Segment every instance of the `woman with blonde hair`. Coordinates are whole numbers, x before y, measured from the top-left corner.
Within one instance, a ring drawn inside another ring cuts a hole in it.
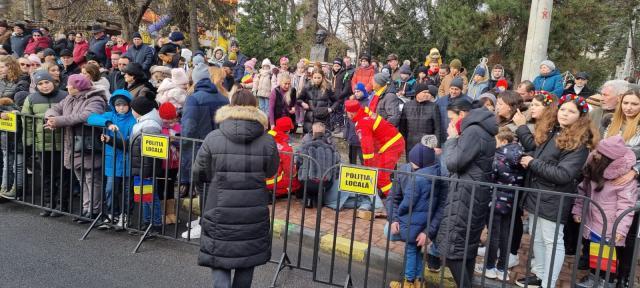
[[[272,91],[269,100],[269,109],[268,118],[272,129],[275,124],[275,120],[276,120],[282,117],[289,117],[295,123],[296,90],[292,86],[292,81],[291,76],[287,74],[280,75],[279,84]]]
[[[303,132],[306,133],[310,131],[313,123],[318,122],[323,122],[327,128],[329,126],[330,114],[334,111],[339,103],[329,85],[324,72],[320,66],[316,65],[311,74],[311,79],[310,84],[303,89],[299,95],[297,102],[301,105],[304,110],[304,117]]]

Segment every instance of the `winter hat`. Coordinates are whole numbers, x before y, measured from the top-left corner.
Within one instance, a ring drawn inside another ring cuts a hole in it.
[[[580,72],[576,74],[575,78],[578,79],[582,79],[589,80],[589,74],[586,72]]]
[[[475,68],[474,74],[477,75],[482,76],[480,77],[485,77],[486,73],[486,70],[482,67],[479,66]]]
[[[168,66],[155,65],[150,68],[150,74],[152,75],[159,72],[160,73],[161,73],[168,77],[171,77],[171,68],[167,67]]]
[[[124,100],[129,104],[130,101],[131,103],[132,94],[131,96],[130,92],[124,89],[118,89],[113,92],[111,97],[112,99],[117,97],[117,99],[115,100]],[[117,101],[114,104],[114,106],[117,102]]]
[[[287,64],[289,63],[289,59],[285,56],[284,56],[280,58],[279,63],[282,64]]]
[[[442,63],[442,58],[437,48],[431,48],[430,51],[429,56],[428,54],[425,60],[425,66],[429,66],[430,63],[434,62],[439,64],[440,66]]]
[[[540,66],[544,66],[543,65],[548,67],[551,71],[555,70],[556,68],[555,63],[550,60],[545,60],[541,62]]]
[[[133,111],[140,115],[145,115],[147,114],[157,107],[157,103],[153,100],[148,98],[149,97],[137,97],[131,102],[130,106]]]
[[[364,54],[360,56],[359,59],[360,60],[365,60],[369,62],[371,62],[371,56],[368,54]]]
[[[354,113],[358,112],[361,108],[360,103],[356,100],[348,100],[346,101],[345,102],[345,111],[350,113]]]
[[[496,106],[496,102],[497,100],[495,95],[491,93],[487,92],[480,95],[479,100],[484,99],[482,98],[487,98],[491,100],[493,106]]]
[[[450,87],[456,87],[462,90],[464,85],[463,79],[460,77],[455,77],[451,82]]]
[[[171,120],[177,118],[177,110],[175,106],[170,102],[166,102],[159,106],[159,114],[161,119],[166,120]]]
[[[190,50],[186,48],[182,48],[184,49],[181,49],[181,57],[184,58],[187,63],[191,61],[193,54],[194,53]]]
[[[195,56],[194,56],[192,60],[192,63],[194,67],[200,64],[204,64],[205,62],[205,60],[203,56],[199,54]]]
[[[399,69],[400,74],[412,75],[410,74],[412,74],[410,67],[407,65],[402,65]]]
[[[416,85],[415,91],[416,95],[424,91],[426,91],[431,95],[434,97],[437,97],[438,88],[432,85],[430,85],[426,83],[420,83]]]
[[[208,66],[204,64],[200,64],[196,66],[195,66],[192,71],[192,75],[191,75],[193,83],[198,83],[200,80],[205,79],[210,77]]]
[[[421,143],[417,143],[409,152],[409,161],[414,164],[420,168],[431,166],[435,164],[436,162],[435,152],[434,149],[426,146]]]
[[[424,73],[425,75],[429,75],[429,67],[425,66],[420,66],[417,68],[417,72],[418,74],[420,73]]]
[[[32,54],[30,55],[29,55],[27,59],[33,64],[36,64],[41,65],[42,63],[39,57],[33,54]]]
[[[174,32],[172,32],[169,37],[169,41],[170,40],[173,42],[181,41],[185,39],[185,37],[182,32],[178,31]]]
[[[292,130],[294,127],[293,123],[290,117],[284,117],[278,118],[275,122],[275,126],[273,130],[280,132],[284,132]]]
[[[19,21],[14,23],[13,27],[18,27],[22,29],[24,31],[26,31],[26,23],[21,21]]]
[[[272,65],[269,59],[267,58],[265,58],[262,62],[261,67],[265,67],[263,66],[268,65],[270,70]]]
[[[172,81],[176,84],[179,85],[188,85],[189,81],[187,76],[184,70],[180,68],[175,68],[170,70],[171,76]]]
[[[244,67],[247,68],[247,67],[253,69],[251,70],[255,70],[255,66],[257,62],[257,59],[255,58],[253,58],[245,62]]]
[[[389,74],[385,72],[381,72],[374,75],[374,81],[381,86],[383,86],[390,82],[391,78]]]
[[[363,99],[369,98],[368,97],[368,92],[366,91],[366,87],[363,83],[359,82],[358,82],[356,86],[356,90],[361,91],[363,94]]]
[[[70,86],[80,91],[85,91],[91,89],[92,85],[92,82],[85,76],[81,74],[74,74],[70,76],[69,77],[67,83],[68,88]]]
[[[566,94],[559,99],[558,103],[558,107],[562,106],[565,102],[574,102],[578,108],[580,115],[584,114],[589,112],[589,107],[586,101],[583,97],[575,95],[576,94]]]
[[[632,150],[626,147],[624,140],[620,135],[617,135],[601,140],[596,148],[597,152],[614,161],[605,169],[603,175],[605,179],[614,179],[623,175],[631,169],[636,164],[636,157]],[[588,162],[593,156],[593,152],[590,156]]]
[[[451,67],[449,68],[454,68],[459,70],[460,69],[462,68],[462,64],[460,60],[459,59],[455,59],[451,61],[449,66]]]
[[[47,48],[45,49],[44,49],[43,53],[44,57],[51,56],[56,56],[56,52],[52,49],[51,48]]]
[[[68,56],[69,57],[73,57],[73,53],[72,50],[68,49],[62,49],[60,53],[60,57]]]
[[[162,46],[158,52],[158,54],[162,54],[175,53],[173,54],[177,53],[177,49],[175,45],[173,44],[166,44]]]
[[[54,82],[54,80],[53,78],[47,71],[43,70],[37,70],[33,75],[33,79],[36,84],[41,81],[48,80],[46,81]]]
[[[337,64],[341,66],[343,66],[343,61],[340,57],[336,57],[333,61],[333,64]]]
[[[132,36],[131,38],[133,39],[138,38],[142,39],[142,37],[140,33],[138,32],[134,32],[133,34],[132,32]]]
[[[126,65],[123,71],[126,75],[127,74],[134,76],[134,78],[138,80],[143,79],[145,78],[145,74],[143,69],[141,65],[138,63],[133,62],[135,63],[130,63]]]
[[[496,86],[498,88],[502,87],[503,88],[502,91],[507,90],[508,86],[508,83],[506,79],[501,79],[497,81]]]

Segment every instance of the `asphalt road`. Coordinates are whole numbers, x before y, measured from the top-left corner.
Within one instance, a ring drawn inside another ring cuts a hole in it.
[[[139,238],[129,235],[125,232],[103,231],[94,230],[85,241],[78,240],[88,226],[72,223],[69,217],[53,218],[42,218],[38,216],[39,210],[14,203],[0,203],[0,287],[6,288],[21,287],[212,287],[210,270],[196,265],[198,247],[170,240],[160,239],[145,241],[137,254],[131,253]],[[278,281],[278,287],[330,287],[312,281],[312,272],[284,269]],[[253,287],[268,287],[277,265],[269,263],[260,267],[255,271]],[[303,255],[312,255],[312,249],[304,248]],[[283,248],[274,242],[274,251]],[[377,287],[382,286],[380,281],[370,281],[378,282]],[[312,263],[310,259],[302,262]],[[295,245],[289,248],[296,250]]]

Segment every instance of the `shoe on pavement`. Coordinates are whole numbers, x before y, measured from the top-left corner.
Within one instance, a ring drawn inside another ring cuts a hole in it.
[[[200,219],[200,217],[196,218],[198,219],[192,220],[192,221],[187,223],[186,226],[188,228],[194,227],[198,225],[199,225]]]
[[[484,275],[483,273],[484,265],[483,263],[479,263],[475,265],[474,270],[475,273],[482,275],[487,278],[490,279],[496,279],[497,275],[496,274],[496,269],[494,268],[486,268]]]
[[[479,247],[477,251],[477,256],[479,256],[484,257],[486,253],[486,246],[481,246],[483,247]]]
[[[515,255],[510,253],[509,255],[508,264],[508,268],[510,269],[514,267],[519,265],[519,259],[518,255]]]
[[[509,272],[507,269],[506,273],[507,272],[505,276],[505,270],[501,270],[496,268],[494,270],[496,274],[496,279],[503,281],[508,281],[510,280],[509,276]]]
[[[586,276],[585,276],[577,283],[575,287],[578,288],[589,288],[596,287],[595,275],[590,273]]]
[[[14,185],[10,190],[6,191],[4,192],[6,193],[0,193],[0,197],[2,197],[8,199],[16,199],[16,188]]]
[[[391,281],[390,285],[388,286],[391,288],[415,288],[414,282],[409,282],[409,281],[405,279],[402,283],[399,281]]]
[[[524,287],[526,286],[532,288],[537,288],[541,287],[542,284],[542,280],[535,275],[532,275],[516,280],[516,285],[520,287]]]
[[[189,239],[189,237],[192,239],[199,239],[201,235],[201,227],[202,226],[198,225],[196,226],[195,226],[189,230],[182,233],[181,237],[185,239]]]

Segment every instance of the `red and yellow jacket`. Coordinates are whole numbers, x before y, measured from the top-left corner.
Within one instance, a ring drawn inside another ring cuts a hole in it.
[[[291,191],[292,193],[300,189],[302,185],[297,178],[297,171],[295,163],[292,164],[293,159],[292,155],[293,151],[292,147],[288,144],[289,135],[283,132],[269,130],[268,133],[274,137],[279,152],[287,152],[285,153],[279,153],[280,161],[278,171],[274,177],[265,179],[268,191],[272,192],[277,178],[276,197],[288,195],[289,182],[291,182]]]
[[[359,135],[364,162],[365,166],[372,166],[376,155],[389,151],[399,149],[404,149],[403,145],[402,136],[394,126],[382,118],[382,117],[375,114],[370,115],[368,109],[362,109],[357,112],[353,119],[355,123],[356,133]]]

